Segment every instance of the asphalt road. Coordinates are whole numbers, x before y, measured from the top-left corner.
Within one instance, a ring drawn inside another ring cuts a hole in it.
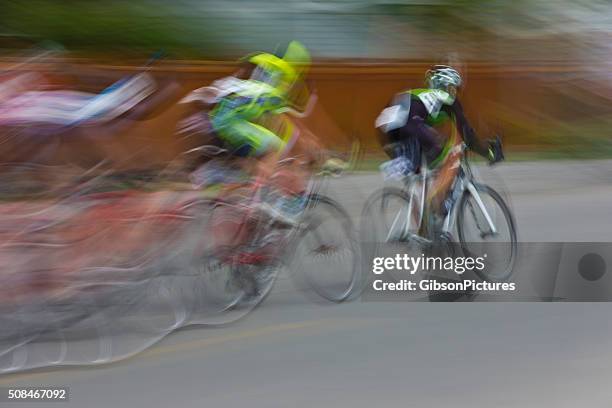
[[[242,406],[281,407],[343,406],[358,407],[384,406],[465,407],[609,407],[611,402],[612,358],[609,317],[612,306],[606,303],[492,303],[354,302],[337,305],[316,301],[311,293],[297,291],[289,280],[282,277],[270,297],[247,317],[224,327],[193,326],[174,332],[146,350],[121,361],[89,367],[56,367],[0,376],[0,387],[39,386],[70,386],[70,402],[48,406],[103,407],[231,407]],[[586,242],[591,241],[612,242],[612,161],[582,164],[573,162],[521,163],[504,165],[492,172],[486,169],[481,177],[509,196],[517,221],[521,241]],[[380,182],[378,175],[361,175],[345,178],[328,190],[357,217],[364,199]],[[0,402],[0,406],[28,406]]]

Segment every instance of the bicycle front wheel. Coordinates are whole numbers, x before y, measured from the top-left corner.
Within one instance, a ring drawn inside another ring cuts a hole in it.
[[[305,211],[300,234],[296,243],[293,266],[294,270],[298,272],[297,276],[320,296],[330,301],[339,302],[346,300],[359,291],[360,271],[359,247],[354,226],[350,217],[342,207],[332,199],[316,194],[311,194],[308,199],[309,203]]]
[[[495,190],[486,185],[474,184],[474,191],[466,190],[460,200],[458,207],[457,230],[461,248],[465,256],[475,257],[483,257],[484,268],[475,268],[474,272],[483,280],[493,282],[500,282],[508,280],[513,272],[518,250],[516,228],[512,213],[503,199]]]

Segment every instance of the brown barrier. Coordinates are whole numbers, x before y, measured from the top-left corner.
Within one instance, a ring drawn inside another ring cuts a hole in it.
[[[502,133],[507,145],[545,148],[564,141],[556,139],[552,129],[574,117],[577,104],[583,105],[585,98],[589,98],[586,118],[606,116],[610,90],[599,85],[597,94],[587,85],[583,85],[583,69],[577,65],[518,65],[510,67],[484,63],[472,63],[465,69],[466,87],[461,96],[469,118],[478,133],[485,137],[497,132]],[[222,62],[165,62],[151,68],[151,73],[161,82],[178,82],[181,90],[169,98],[163,111],[157,112],[146,120],[131,122],[115,130],[109,129],[27,139],[27,143],[17,137],[2,145],[0,152],[5,162],[27,158],[37,147],[30,144],[43,143],[52,144],[38,157],[53,156],[53,162],[77,162],[84,166],[105,158],[113,161],[116,167],[134,169],[160,165],[177,157],[187,146],[178,142],[174,132],[177,122],[185,113],[184,107],[175,103],[192,89],[210,84],[213,80],[232,73],[236,65]],[[304,122],[332,149],[346,149],[355,138],[368,150],[377,151],[376,134],[373,124],[376,117],[395,92],[408,88],[422,86],[423,74],[429,64],[422,63],[361,63],[338,62],[316,64],[309,73],[309,80],[313,82],[319,97],[315,111]],[[122,76],[142,69],[135,66],[91,64],[79,60],[61,63],[32,65],[21,69],[40,71],[56,87],[65,87],[93,92],[98,91]]]

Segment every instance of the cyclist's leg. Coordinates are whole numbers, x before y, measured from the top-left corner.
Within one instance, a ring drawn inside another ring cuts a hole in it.
[[[425,123],[425,122],[421,117],[415,116],[408,120],[406,124],[400,129],[400,134],[402,138],[411,137],[416,138],[431,164],[432,159],[439,155],[442,151],[443,142],[445,138],[437,131],[433,128]]]
[[[416,172],[421,164],[421,155],[423,151],[431,164],[430,158],[432,158],[440,154],[443,137],[433,128],[425,124],[424,120],[418,116],[414,116],[408,120],[403,127],[389,132],[389,139],[392,143],[390,148],[384,149],[390,157],[394,159],[399,157],[403,157],[411,161]]]
[[[438,174],[431,187],[429,192],[428,199],[434,209],[439,210],[444,213],[443,203],[456,176],[459,166],[460,152],[456,149],[452,140],[443,145],[444,137],[432,127],[427,125],[422,118],[416,117],[412,117],[407,123],[401,131],[412,135],[418,139],[426,154],[430,163],[436,164],[439,170]]]
[[[255,123],[244,120],[233,120],[231,125],[224,127],[220,132],[220,134],[227,144],[231,146],[233,154],[243,157],[248,157],[261,158],[271,151],[278,151],[284,147],[284,143],[278,136],[268,129]]]
[[[253,165],[251,174],[257,179],[264,181],[269,180],[272,175],[278,159],[278,153],[284,148],[285,144],[274,132],[258,124],[246,121],[242,121],[235,125],[234,132],[239,133],[241,137],[236,140],[241,144],[245,154],[251,161]]]
[[[291,196],[298,196],[302,195],[306,189],[306,183],[311,172],[311,165],[321,159],[321,145],[311,131],[302,123],[293,120],[287,115],[280,115],[276,117],[276,126],[272,128],[277,134],[282,135],[283,140],[287,141],[280,159],[292,159],[283,161],[277,165],[271,179],[271,184],[281,191],[284,194]]]
[[[271,132],[262,126],[243,120],[235,119],[219,130],[219,135],[223,140],[233,156],[238,158],[244,171],[257,180],[267,180],[271,171],[271,162],[274,156],[268,153],[282,147],[282,141]],[[215,247],[220,248],[230,246],[238,246],[247,242],[250,235],[250,227],[246,221],[247,217],[245,213],[238,211],[232,206],[218,208],[217,221],[213,221],[213,232]]]
[[[460,147],[460,143],[456,143],[449,145],[448,151],[444,151],[442,161],[439,167],[439,172],[433,184],[433,187],[431,191],[432,204],[441,211],[441,214],[445,214],[450,208],[444,205],[445,201],[449,194],[450,189],[454,181],[457,176],[460,165],[461,150],[456,147]]]
[[[218,130],[218,133],[225,143],[233,156],[241,159],[241,165],[245,171],[253,176],[260,176],[265,177],[271,165],[270,164],[273,160],[270,153],[279,151],[283,148],[284,142],[270,130],[260,125],[241,119],[235,118]]]
[[[404,129],[394,129],[388,133],[386,140],[387,144],[383,145],[383,149],[388,156],[393,160],[387,164],[394,169],[393,172],[401,172],[407,175],[412,172],[418,172],[421,165],[421,155],[422,149],[420,141],[416,135]]]
[[[239,146],[238,150],[251,162],[251,169],[250,173],[256,180],[274,188],[269,191],[269,198],[276,202],[277,207],[287,209],[289,213],[297,212],[303,202],[305,186],[305,177],[290,166],[285,166],[279,172],[278,163],[281,154],[287,146],[286,142],[269,129],[261,125],[242,120],[232,122],[232,127],[223,132],[232,145]]]
[[[251,156],[256,159],[257,169],[253,174],[263,180],[269,182],[270,185],[284,194],[289,195],[301,195],[305,189],[305,176],[298,162],[283,164],[280,168],[278,165],[280,154],[285,148],[289,148],[285,142],[271,130],[258,124],[248,122],[240,125],[239,129],[250,139],[244,138],[245,142],[250,143],[251,149]]]

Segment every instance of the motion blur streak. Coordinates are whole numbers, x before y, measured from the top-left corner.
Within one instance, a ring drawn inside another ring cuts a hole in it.
[[[211,389],[209,398],[232,406],[251,393],[277,395],[275,379],[288,387],[303,405],[312,406],[313,388],[282,374],[312,370],[309,381],[334,395],[331,383],[371,390],[378,386],[390,400],[400,394],[381,380],[401,377],[416,364],[432,377],[442,375],[440,367],[466,367],[450,352],[480,345],[488,358],[470,358],[470,367],[484,367],[499,360],[528,367],[538,358],[521,360],[481,335],[485,323],[498,343],[521,337],[499,324],[509,320],[513,327],[552,328],[553,335],[542,332],[532,348],[556,361],[575,358],[587,368],[601,359],[582,359],[575,344],[585,341],[588,323],[596,334],[583,349],[604,351],[607,326],[589,318],[606,314],[592,305],[557,314],[527,306],[462,310],[379,301],[331,307],[327,304],[364,299],[363,261],[384,242],[419,254],[442,243],[495,239],[507,231],[508,277],[525,254],[517,253],[517,242],[611,241],[612,69],[611,57],[612,5],[603,1],[566,1],[272,0],[146,0],[91,2],[3,1],[0,16],[0,371],[5,385],[19,380],[15,373],[48,366],[105,364],[122,360],[161,342],[167,342],[136,359],[96,369],[95,373],[111,372],[122,385],[121,368],[132,363],[137,376],[128,375],[126,383],[151,380],[159,372],[198,391]],[[534,294],[533,299],[609,300],[605,256],[588,258],[599,270],[578,271],[568,262],[566,276],[545,279],[546,295]],[[422,157],[423,139],[415,146],[412,131],[444,136],[441,152],[457,160],[449,185],[437,202],[428,189],[443,168],[407,162],[407,145],[415,147],[412,159]],[[198,373],[192,377],[147,367],[161,354]],[[417,103],[426,112],[388,144],[379,128],[399,130],[415,117]],[[427,382],[420,389],[447,405],[458,386],[446,393]],[[481,141],[480,155],[490,162],[517,161],[493,167],[466,161]],[[236,353],[203,357],[200,350],[211,344]],[[450,368],[448,383],[465,385],[463,373]],[[377,382],[369,367],[398,371]],[[171,394],[154,386],[150,395],[157,404]],[[465,112],[465,127],[441,121]],[[573,298],[558,291],[573,292],[578,280],[587,295]],[[378,327],[385,337],[346,322]],[[359,347],[383,346],[368,358]],[[306,359],[296,358],[295,347],[312,352]],[[531,350],[531,345],[511,344],[509,350]],[[231,381],[199,381],[221,374]],[[567,334],[572,346],[555,348]],[[501,404],[485,393],[486,407]],[[461,224],[472,213],[471,230]],[[516,406],[547,405],[530,400]],[[507,393],[506,383],[490,389]],[[386,213],[394,197],[400,205]],[[295,356],[273,362],[272,355]],[[436,300],[420,292],[414,298]],[[510,372],[523,379],[523,368]]]

